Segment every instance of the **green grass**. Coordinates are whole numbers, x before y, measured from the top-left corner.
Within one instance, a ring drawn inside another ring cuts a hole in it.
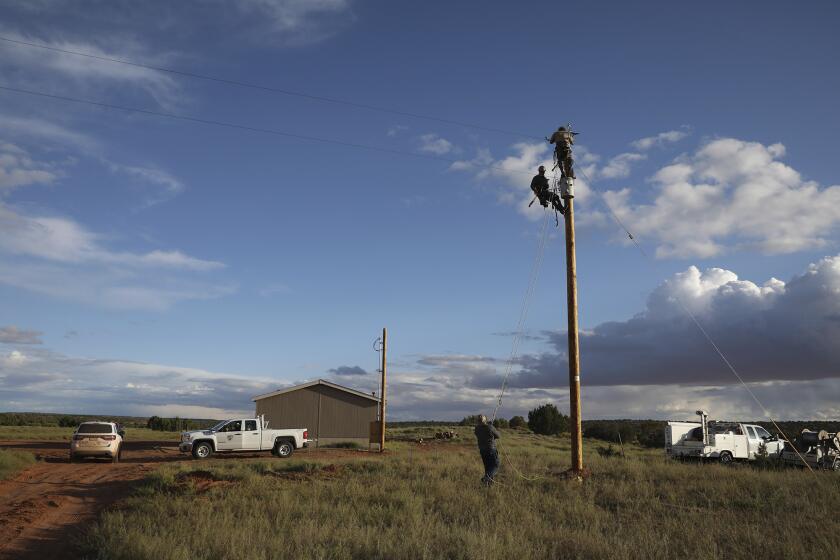
[[[121,559],[191,559],[346,558],[350,559],[667,558],[782,558],[833,557],[840,548],[840,532],[832,514],[840,500],[840,481],[835,473],[812,474],[794,469],[779,471],[668,462],[661,451],[625,445],[626,457],[602,456],[595,450],[606,443],[587,441],[585,460],[593,475],[583,483],[565,480],[553,474],[569,466],[568,439],[503,431],[501,483],[490,489],[480,487],[481,463],[471,437],[464,432],[462,444],[391,442],[385,455],[357,453],[308,460],[303,453],[291,459],[217,460],[166,465],[151,475],[134,498],[102,516],[85,538],[89,557]]]
[[[69,428],[50,426],[0,426],[0,440],[35,440],[46,441],[69,440],[75,428]],[[165,432],[155,431],[144,428],[126,428],[126,441],[161,441],[170,440],[176,443],[180,438],[180,432]]]
[[[21,451],[0,449],[0,480],[9,478],[17,472],[35,462],[35,457],[30,453]]]

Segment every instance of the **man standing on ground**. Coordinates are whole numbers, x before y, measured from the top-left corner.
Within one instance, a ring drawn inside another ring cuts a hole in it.
[[[485,469],[485,474],[482,479],[482,483],[489,486],[493,483],[500,466],[498,453],[495,440],[500,438],[500,434],[488,421],[485,415],[479,415],[475,429],[475,433],[480,453]]]

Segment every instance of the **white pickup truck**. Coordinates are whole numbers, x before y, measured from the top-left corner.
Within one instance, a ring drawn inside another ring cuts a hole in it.
[[[242,451],[253,452],[270,450],[274,456],[288,457],[297,449],[308,446],[310,442],[307,429],[268,429],[268,424],[263,417],[253,418],[224,420],[209,429],[183,432],[179,448],[183,452],[191,452],[195,459],[206,459],[216,452],[233,452]]]
[[[773,458],[778,457],[784,447],[784,441],[768,432],[762,426],[732,422],[722,422],[708,421],[708,414],[702,410],[696,412],[700,417],[700,422],[668,422],[665,429],[665,449],[667,456],[675,458],[689,458],[714,459],[723,464],[729,464],[736,460],[755,460],[758,454]]]

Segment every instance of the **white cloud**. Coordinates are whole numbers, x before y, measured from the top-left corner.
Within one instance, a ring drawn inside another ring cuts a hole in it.
[[[68,218],[23,215],[0,203],[0,250],[16,255],[23,255],[53,261],[68,263],[94,262],[104,264],[120,264],[137,267],[154,267],[206,271],[224,267],[223,263],[195,258],[176,250],[165,251],[155,250],[145,253],[134,253],[109,250],[102,245],[102,236],[89,231],[80,224]]]
[[[24,365],[28,360],[26,356],[22,352],[15,350],[2,357],[0,363],[4,369],[9,368],[17,368]]]
[[[429,153],[437,155],[443,155],[452,152],[454,149],[454,145],[449,141],[435,134],[426,134],[419,137],[420,143],[420,152]]]
[[[63,412],[94,412],[108,414],[132,414],[214,418],[221,418],[253,411],[252,397],[276,387],[277,382],[271,379],[239,373],[220,373],[202,369],[122,360],[108,360],[72,357],[46,350],[36,350],[25,356],[16,351],[0,358],[0,409],[8,410],[12,406],[17,409]],[[49,397],[41,389],[45,383],[49,385]]]
[[[387,129],[387,133],[386,133],[388,137],[394,137],[410,129],[408,126],[400,125],[395,125]]]
[[[650,294],[645,310],[628,320],[603,323],[581,336],[581,354],[585,357],[586,385],[655,385],[666,384],[707,385],[711,384],[730,385],[738,382],[682,307],[690,310],[746,381],[756,383],[840,379],[840,260],[839,256],[823,258],[786,283],[773,277],[762,284],[741,279],[732,271],[714,268],[702,272],[693,266],[665,281]],[[557,387],[566,384],[562,373],[567,369],[565,333],[552,333],[547,337],[555,352],[525,356],[520,361],[523,370],[514,376],[512,384],[519,387]],[[496,385],[497,379],[474,379],[477,384]]]
[[[108,161],[106,163],[112,172],[125,174],[157,188],[157,191],[151,194],[146,197],[145,206],[151,206],[166,201],[179,194],[185,189],[184,183],[180,180],[168,172],[156,167],[129,166]]]
[[[736,248],[756,249],[771,255],[823,247],[840,223],[840,185],[821,188],[816,182],[804,180],[797,171],[781,162],[786,149],[780,144],[766,145],[729,138],[709,142],[692,155],[684,157],[658,171],[652,178],[658,190],[652,203],[639,202],[631,190],[609,191],[604,195],[617,215],[641,238],[653,238],[657,244],[657,255],[661,257],[711,257]]]
[[[0,283],[59,298],[113,308],[162,311],[183,300],[198,300],[218,298],[237,291],[235,286],[207,284],[196,280],[189,275],[217,270],[226,266],[220,262],[195,258],[177,250],[154,250],[142,253],[112,250],[104,245],[104,237],[90,231],[80,224],[68,218],[24,215],[0,203],[0,254],[5,253],[9,256],[0,260]]]
[[[0,130],[10,136],[36,140],[40,146],[45,141],[52,144],[57,144],[84,153],[98,152],[101,148],[98,142],[88,135],[76,132],[55,123],[36,118],[26,118],[0,114]]]
[[[764,419],[763,410],[757,406],[683,311],[680,302],[692,311],[773,416],[782,419],[832,419],[840,413],[840,255],[820,260],[786,282],[771,278],[762,284],[739,278],[735,272],[718,268],[701,271],[694,266],[667,279],[650,294],[646,308],[629,320],[603,323],[583,333],[581,340],[584,418],[689,418],[702,407],[718,418]],[[288,383],[240,374],[215,373],[200,369],[126,361],[72,358],[30,346],[25,354],[0,356],[0,408],[40,410],[110,411],[116,401],[121,409],[144,415],[163,410],[183,416],[216,416],[198,410],[240,411],[252,409],[250,398]],[[506,364],[505,357],[451,353],[426,355],[392,363],[389,378],[390,411],[393,419],[456,419],[479,412],[490,413],[496,404]],[[542,333],[552,349],[540,354],[523,354],[515,363],[500,414],[506,418],[550,401],[568,411],[566,340],[565,333]],[[359,367],[341,367],[329,372],[338,383],[354,372],[352,387],[367,392],[379,390],[377,375],[362,375]],[[42,398],[44,385],[50,386],[50,400]]]
[[[643,154],[629,152],[620,154],[610,159],[604,167],[599,170],[599,176],[609,179],[619,178],[623,178],[630,175],[631,163],[644,160],[648,157]]]
[[[86,40],[69,40],[39,36],[22,35],[13,31],[4,31],[4,35],[16,40],[42,45],[55,49],[83,53],[92,56],[88,57],[64,53],[54,50],[18,45],[6,45],[0,67],[27,68],[27,73],[20,79],[26,82],[52,81],[55,76],[61,76],[64,88],[70,86],[85,91],[98,89],[111,84],[131,84],[144,91],[161,105],[169,107],[175,105],[179,97],[180,85],[167,73],[135,65],[115,63],[95,58],[99,57],[133,61],[152,66],[164,66],[171,60],[171,56],[155,54],[126,36],[120,37],[119,41],[113,40],[111,44],[101,45],[109,36],[99,36],[100,45]]]
[[[840,255],[816,262],[786,283],[772,277],[762,284],[741,279],[732,271],[713,268],[703,272],[693,267],[663,282],[650,296],[645,310],[627,321],[607,322],[585,332],[581,339],[584,416],[588,418],[689,418],[700,407],[711,411],[717,418],[758,419],[766,416],[725,365],[682,308],[677,298],[694,313],[771,414],[780,419],[832,419],[840,413]],[[392,366],[389,378],[394,380],[392,408],[400,418],[454,418],[493,410],[502,382],[506,360],[490,356],[451,354],[419,357],[410,371]],[[520,414],[540,404],[551,402],[568,411],[566,334],[546,333],[553,351],[524,355],[517,360],[503,404],[501,415]]]
[[[37,184],[52,184],[56,178],[56,174],[45,166],[34,162],[29,156],[26,151],[16,145],[0,141],[0,195],[19,187]]]
[[[299,45],[315,43],[332,35],[335,31],[353,19],[349,11],[350,5],[348,0],[243,0],[237,3],[237,7],[247,13],[255,13],[268,24],[272,36],[289,45]]]
[[[238,288],[229,282],[221,284],[198,280],[182,273],[157,269],[138,269],[110,266],[48,264],[10,259],[0,259],[0,283],[24,290],[62,300],[78,302],[93,306],[122,310],[165,311],[180,302],[215,299],[235,293]]]
[[[689,132],[685,129],[681,130],[673,130],[659,133],[659,134],[649,137],[642,138],[631,142],[631,146],[638,150],[643,151],[648,150],[655,146],[660,147],[677,142],[688,136]]]
[[[552,171],[553,163],[552,151],[547,143],[535,143],[523,142],[512,145],[514,154],[498,160],[494,159],[489,150],[480,148],[475,158],[468,160],[459,160],[450,165],[450,170],[471,173],[481,182],[501,181],[503,185],[498,192],[499,201],[516,207],[518,211],[529,219],[535,221],[543,218],[543,208],[536,204],[527,206],[534,196],[530,188],[531,180],[540,165],[545,165],[550,180],[556,175],[559,179],[559,172]],[[584,203],[590,200],[591,190],[588,183],[580,176],[575,182],[575,204]],[[581,146],[577,152],[587,155],[587,162],[595,161],[597,157],[588,152]],[[584,206],[580,224],[586,224],[587,212]]]

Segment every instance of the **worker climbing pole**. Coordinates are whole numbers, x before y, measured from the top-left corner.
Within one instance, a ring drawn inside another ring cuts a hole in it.
[[[574,186],[575,176],[573,165],[572,147],[576,133],[572,132],[571,124],[566,127],[562,126],[547,140],[555,146],[555,167],[559,167],[561,171],[559,182],[561,196],[564,201],[565,234],[566,240],[568,344],[570,404],[571,442],[572,461],[571,472],[578,477],[583,476],[582,439],[580,385],[580,369],[577,303],[576,257],[575,252],[574,207]]]

